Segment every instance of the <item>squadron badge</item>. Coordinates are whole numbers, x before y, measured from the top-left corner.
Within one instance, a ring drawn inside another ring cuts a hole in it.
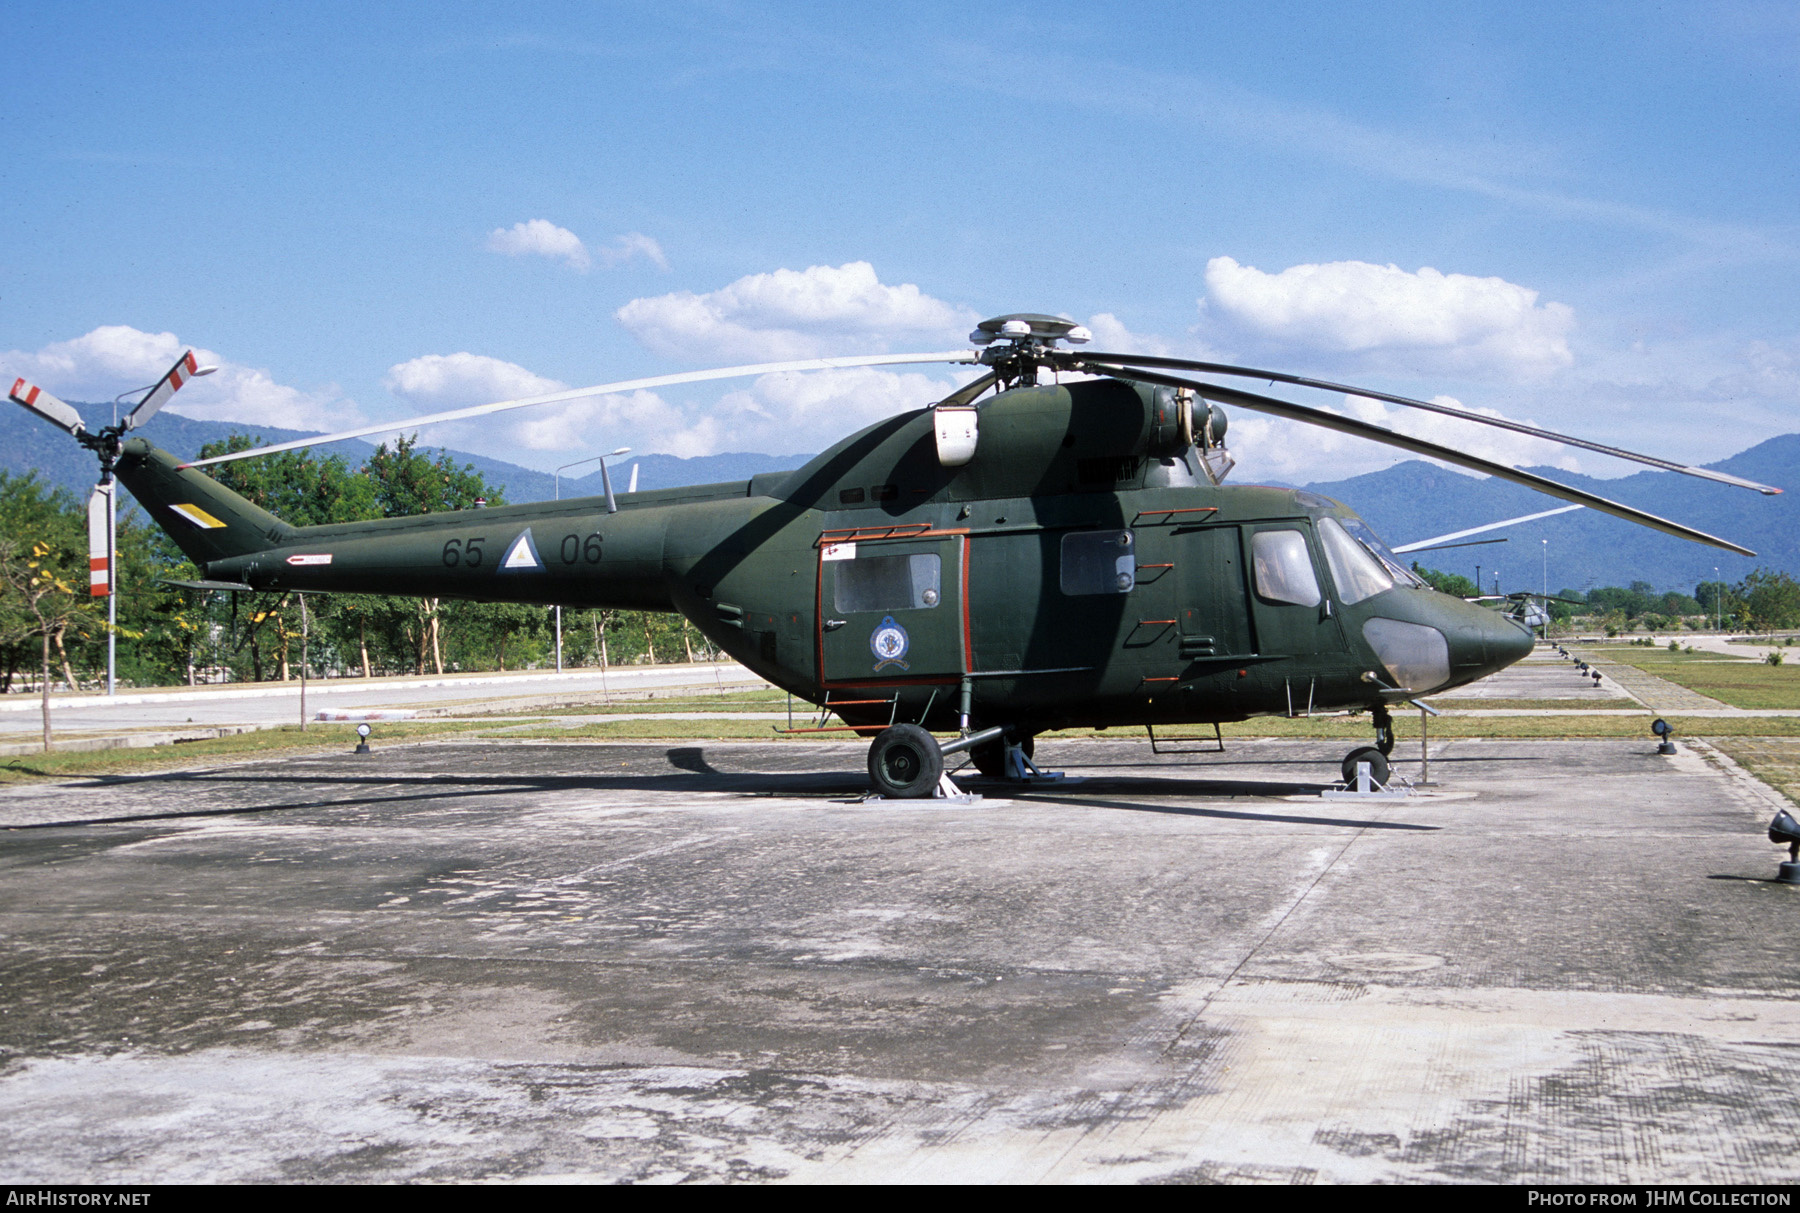
[[[891,665],[897,666],[903,671],[909,668],[907,663],[903,660],[908,650],[910,641],[906,630],[891,616],[884,616],[881,622],[871,635],[870,647],[877,660],[873,668],[876,673]]]

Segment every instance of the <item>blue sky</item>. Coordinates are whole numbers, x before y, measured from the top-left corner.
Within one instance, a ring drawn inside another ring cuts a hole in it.
[[[1789,5],[910,5],[879,14],[826,5],[8,5],[0,13],[12,59],[0,92],[0,367],[74,399],[99,399],[150,381],[187,344],[209,352],[227,369],[183,392],[175,408],[197,415],[324,429],[628,377],[789,356],[956,348],[974,318],[1015,310],[1059,311],[1090,324],[1107,344],[1221,356],[1460,402],[1666,456],[1704,462],[1799,426],[1800,139],[1800,11]],[[807,452],[888,411],[933,400],[955,376],[928,370],[783,377],[558,406],[427,435],[545,469],[598,449]],[[1232,433],[1243,475],[1320,480],[1384,466],[1397,452],[1242,417]],[[1327,396],[1317,402],[1506,459],[1613,475],[1629,469],[1589,456]]]

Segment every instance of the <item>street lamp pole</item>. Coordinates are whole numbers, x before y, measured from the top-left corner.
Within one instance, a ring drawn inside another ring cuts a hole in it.
[[[608,513],[617,513],[617,507],[607,473],[605,460],[629,453],[631,448],[622,447],[603,455],[589,457],[558,467],[553,474],[553,498],[560,501],[560,476],[562,471],[590,462],[599,461],[602,474]],[[555,660],[557,673],[563,672],[563,643],[562,608],[559,602],[554,608],[555,626]]]
[[[1722,584],[1719,579],[1720,571],[1719,567],[1715,566],[1715,580],[1714,584],[1715,602],[1715,630],[1722,632]]]

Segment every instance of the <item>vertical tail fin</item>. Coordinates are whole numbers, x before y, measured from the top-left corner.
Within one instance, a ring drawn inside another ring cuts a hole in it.
[[[182,550],[197,565],[260,551],[285,541],[294,533],[294,528],[195,469],[183,467],[176,457],[138,437],[125,442],[115,468],[116,476]]]

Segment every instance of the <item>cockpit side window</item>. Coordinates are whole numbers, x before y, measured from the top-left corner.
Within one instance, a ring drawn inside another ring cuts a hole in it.
[[[1426,583],[1410,570],[1398,555],[1391,551],[1375,533],[1362,520],[1352,517],[1340,520],[1344,529],[1370,551],[1383,563],[1398,583],[1418,588],[1423,587]]]
[[[1327,516],[1318,519],[1318,530],[1329,567],[1341,601],[1346,604],[1354,604],[1394,587],[1394,580],[1380,561],[1362,544],[1356,541],[1336,519]]]
[[[1257,593],[1267,600],[1315,607],[1321,600],[1321,594],[1303,533],[1298,530],[1261,530],[1252,538],[1252,560]]]

